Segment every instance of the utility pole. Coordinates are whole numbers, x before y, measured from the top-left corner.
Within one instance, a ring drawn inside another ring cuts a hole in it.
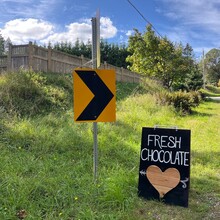
[[[203,88],[205,89],[206,78],[205,71],[205,61],[204,48],[203,51],[202,59],[203,63],[202,61],[203,69]]]

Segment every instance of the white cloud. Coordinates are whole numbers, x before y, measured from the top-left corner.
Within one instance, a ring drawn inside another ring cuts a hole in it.
[[[91,21],[87,21],[80,23],[75,22],[70,24],[71,25],[66,25],[66,29],[67,29],[65,32],[55,33],[41,40],[41,43],[46,43],[50,42],[53,44],[59,42],[63,42],[67,41],[70,42],[74,42],[78,39],[81,41],[85,42],[89,40],[90,39],[91,41]]]
[[[62,0],[1,0],[0,15],[0,17],[11,17],[29,18],[29,17],[36,18],[43,18],[47,16],[60,2]]]
[[[105,39],[114,37],[117,33],[117,28],[115,27],[110,19],[111,18],[105,17],[101,17],[100,20],[100,32],[101,38]]]
[[[220,4],[219,0],[208,0],[210,1],[204,0],[184,0],[186,1],[178,0],[163,0],[164,4],[165,7],[161,10],[163,14],[171,19],[181,23],[187,27],[197,27],[201,29],[204,29],[218,33],[219,33],[220,25],[220,12],[219,8]]]
[[[74,43],[78,39],[81,41],[86,42],[91,39],[92,35],[92,30],[91,19],[85,19],[78,22],[74,22],[70,24],[65,26],[65,31],[61,32],[55,32],[55,26],[52,24],[46,21],[38,19],[29,18],[27,19],[17,19],[7,22],[1,31],[4,38],[10,38],[13,44],[22,44],[27,43],[30,41],[36,41],[42,43],[42,44],[50,42],[53,43],[64,41],[69,41]],[[117,28],[113,24],[110,18],[104,17],[100,17],[100,34],[102,38],[106,39],[111,38],[116,36],[117,32]]]
[[[37,41],[42,39],[53,33],[53,29],[54,29],[53,25],[45,21],[36,19],[28,18],[30,19],[18,19],[12,20],[6,23],[4,27],[1,31],[4,38],[8,38],[9,37],[14,44],[23,44],[28,42],[29,41]]]
[[[55,33],[46,38],[42,40],[41,39],[41,43],[46,43],[51,42],[52,44],[57,42],[66,41],[75,43],[77,39],[81,41],[86,43],[89,39],[91,42],[92,34],[92,30],[91,19],[85,19],[80,22],[75,22],[68,25],[66,25],[66,30],[65,32]],[[100,20],[100,32],[101,38],[106,39],[114,37],[117,33],[117,29],[113,24],[110,18],[105,17],[101,17]]]
[[[220,36],[220,0],[183,0],[156,0],[160,3],[156,11],[167,18],[171,21],[171,25],[163,25],[161,28],[163,33],[170,39],[177,42],[182,42],[183,44],[190,43],[194,50],[195,54],[201,54],[203,47],[206,51],[210,48],[215,48],[220,46],[219,40]]]
[[[126,32],[126,36],[130,37],[128,36],[130,36],[135,32],[133,30],[129,30]]]

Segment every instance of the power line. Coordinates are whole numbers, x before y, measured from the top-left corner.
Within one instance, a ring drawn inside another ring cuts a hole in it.
[[[164,37],[156,30],[156,29],[151,22],[147,19],[146,18],[138,9],[130,0],[127,0],[127,1],[138,13],[148,24],[152,26],[152,27],[158,35],[162,38]]]

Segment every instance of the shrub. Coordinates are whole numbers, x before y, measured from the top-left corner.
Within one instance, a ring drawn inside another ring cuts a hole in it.
[[[167,105],[166,104],[174,106],[174,108],[178,111],[185,113],[191,113],[193,107],[194,107],[198,106],[202,99],[199,93],[200,92],[184,92],[180,91],[171,93],[172,92],[161,92],[156,95],[157,102],[163,105]]]

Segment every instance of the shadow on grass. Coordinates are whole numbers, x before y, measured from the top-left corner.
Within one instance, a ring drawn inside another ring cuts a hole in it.
[[[215,115],[217,114],[206,113],[202,113],[195,110],[194,109],[191,113],[192,116],[199,116],[206,117],[210,117],[214,115]]]

